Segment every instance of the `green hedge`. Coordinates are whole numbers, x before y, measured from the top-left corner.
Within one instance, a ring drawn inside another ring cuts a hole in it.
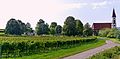
[[[7,57],[5,58],[12,57],[19,57],[23,56],[28,55],[39,53],[47,53],[47,52],[55,50],[68,48],[73,47],[77,45],[81,45],[89,42],[93,42],[97,40],[98,39],[94,37],[88,38],[81,38],[77,37],[75,38],[74,36],[74,40],[71,36],[71,38],[66,37],[65,38],[63,37],[64,39],[66,38],[66,40],[61,40],[63,39],[60,40],[61,37],[52,37],[50,38],[51,37],[46,37],[46,38],[45,40],[45,36],[43,40],[41,39],[44,37],[35,37],[37,38],[33,37],[29,37],[32,39],[27,39],[27,37],[21,37],[23,38],[19,37],[16,37],[18,38],[14,37],[13,38],[11,37],[3,37],[5,38],[0,37],[1,41],[0,39],[1,43],[0,45],[1,51],[1,55],[3,58]],[[59,38],[59,40],[57,39]],[[52,39],[53,38],[55,39]]]

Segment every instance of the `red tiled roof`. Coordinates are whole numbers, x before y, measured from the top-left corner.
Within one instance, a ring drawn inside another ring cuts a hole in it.
[[[112,23],[93,23],[92,28],[94,30],[100,30],[106,28],[111,28]]]

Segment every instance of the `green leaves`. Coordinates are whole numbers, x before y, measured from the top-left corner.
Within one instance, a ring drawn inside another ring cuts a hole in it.
[[[5,35],[6,34],[19,35],[23,34],[22,33],[21,24],[20,26],[19,21],[16,20],[12,18],[13,19],[10,19],[7,23],[5,31]]]
[[[84,26],[83,35],[86,36],[92,36],[93,32],[92,28],[90,27],[89,23],[86,23]]]
[[[10,57],[14,57],[13,55],[17,56],[15,57],[19,57],[21,56],[34,54],[39,53],[41,54],[44,53],[55,50],[64,49],[73,47],[77,45],[81,45],[89,42],[93,42],[97,40],[97,38],[93,37],[86,38],[74,37],[65,37],[67,36],[63,37],[55,37],[52,36],[48,37],[26,37],[28,38],[24,37],[6,37],[8,38],[4,37],[0,38],[1,43],[2,41],[1,45],[2,51],[1,49],[2,53],[2,57],[8,57],[6,58]],[[6,41],[3,40],[7,39],[6,40]]]
[[[45,24],[43,20],[41,18],[37,24],[36,29],[35,27],[37,34],[37,35],[48,34],[49,30],[48,26],[50,25],[46,24]]]
[[[75,20],[75,18],[71,16],[67,17],[64,23],[63,30],[63,34],[66,35],[70,36],[81,35],[82,37],[83,31],[83,25],[81,21],[79,20]]]
[[[102,29],[104,30],[100,30],[99,33],[100,36],[111,38],[119,38],[120,34],[120,30],[116,29]]]

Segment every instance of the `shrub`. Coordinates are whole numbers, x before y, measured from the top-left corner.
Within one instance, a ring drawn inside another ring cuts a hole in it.
[[[107,37],[107,36],[110,31],[110,29],[108,28],[104,29],[103,29],[99,31],[99,36],[106,37]]]

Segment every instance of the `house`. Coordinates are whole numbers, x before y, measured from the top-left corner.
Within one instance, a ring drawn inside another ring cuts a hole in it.
[[[112,23],[93,23],[92,28],[92,29],[96,31],[106,28],[112,28],[111,25],[112,27]]]
[[[105,28],[110,28],[111,30],[112,26],[112,23],[93,23],[92,27],[93,31],[93,35],[98,35],[99,30],[101,30]]]
[[[117,28],[116,25],[116,14],[114,9],[113,8],[112,18],[112,22],[110,23],[93,23],[92,27],[93,31],[93,35],[97,35],[99,31],[100,30],[106,28],[111,28],[109,29],[113,28]]]

